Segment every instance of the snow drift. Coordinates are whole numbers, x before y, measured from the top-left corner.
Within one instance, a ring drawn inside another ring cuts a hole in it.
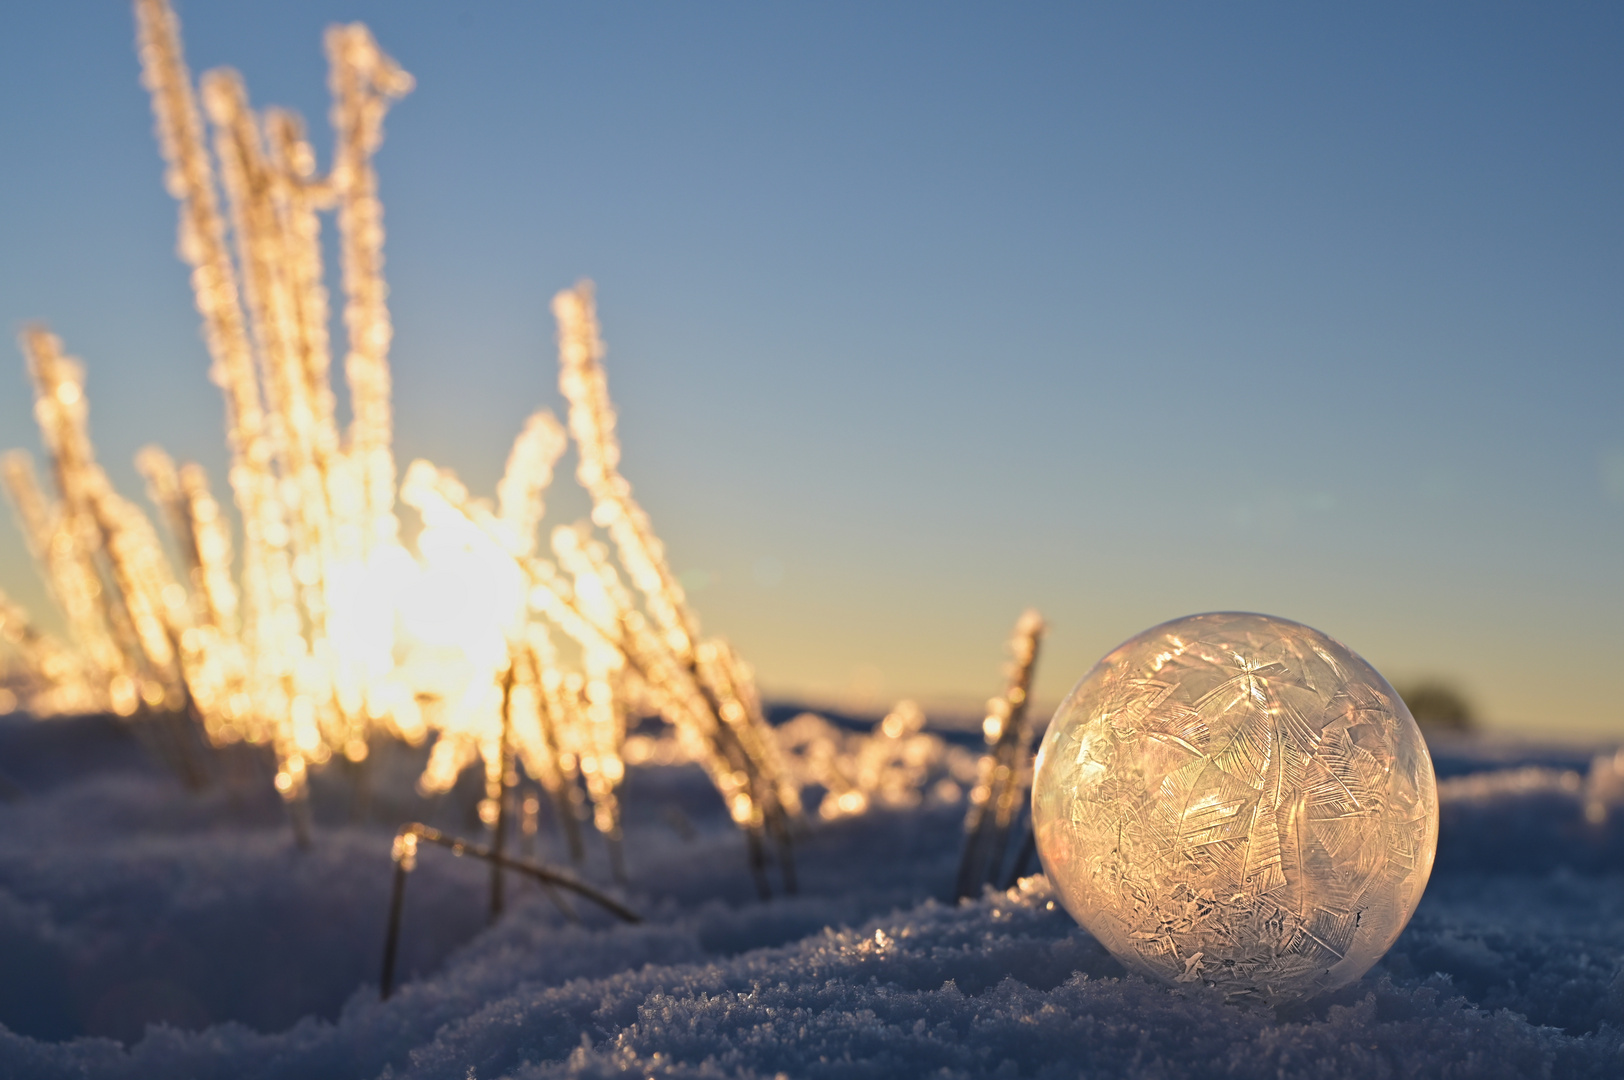
[[[298,851],[261,777],[191,796],[148,764],[123,728],[95,718],[42,724],[0,720],[0,762],[11,796],[0,808],[0,1075],[19,1078],[701,1077],[1250,1076],[1620,1076],[1624,1064],[1624,825],[1586,818],[1584,790],[1561,777],[1588,768],[1589,755],[1462,742],[1437,749],[1441,778],[1529,764],[1552,782],[1463,789],[1445,802],[1437,870],[1412,924],[1371,975],[1329,998],[1282,1010],[1238,1007],[1199,987],[1173,990],[1129,976],[1055,904],[1041,876],[963,904],[948,903],[962,832],[962,804],[941,802],[812,825],[800,844],[801,895],[756,901],[738,834],[697,768],[634,769],[626,785],[628,898],[648,920],[628,927],[585,911],[571,924],[536,886],[510,881],[511,908],[495,926],[485,927],[486,868],[425,849],[407,894],[399,991],[381,1004],[377,992],[394,826],[409,816],[477,836],[472,788],[429,802],[410,792],[420,758],[402,748],[381,755],[369,804],[356,807],[341,774],[331,769],[314,792],[320,829],[312,851]],[[584,873],[606,882],[607,864],[596,850]]]

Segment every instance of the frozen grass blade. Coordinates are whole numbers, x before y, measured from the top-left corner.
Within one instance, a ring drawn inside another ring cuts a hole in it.
[[[358,23],[330,28],[325,41],[330,61],[333,127],[338,134],[330,184],[337,196],[343,282],[346,296],[344,319],[349,346],[345,364],[353,414],[348,452],[360,472],[365,511],[364,550],[395,543],[398,526],[394,513],[395,468],[392,450],[391,376],[387,359],[392,332],[383,277],[383,214],[372,157],[382,142],[382,121],[390,102],[413,89],[413,78],[379,49],[368,28]]]
[[[700,642],[697,624],[651,524],[619,470],[620,448],[602,360],[604,354],[591,283],[583,282],[556,295],[552,307],[559,326],[560,388],[570,403],[568,423],[579,453],[577,478],[593,499],[593,522],[606,530],[632,583],[641,594],[654,627],[644,630],[641,617],[623,619],[621,631],[604,626],[609,641],[623,636],[622,652],[640,651],[639,673],[657,699],[663,699],[662,713],[686,735],[718,787],[734,821],[750,836],[751,865],[759,886],[765,882],[759,836],[765,828],[777,839],[787,889],[793,889],[794,875],[788,820],[799,815],[799,792],[789,779],[759,705],[749,671],[724,642]]]
[[[34,625],[24,610],[0,591],[0,642],[9,648],[21,670],[14,674],[10,672],[0,686],[0,714],[20,708],[37,715],[67,712],[96,712],[104,704],[88,692],[94,683],[86,677],[83,658],[67,646]]]
[[[1010,642],[1011,661],[1007,688],[1002,696],[992,699],[982,727],[988,751],[982,756],[977,784],[972,791],[965,824],[966,838],[954,893],[959,899],[977,895],[983,885],[999,882],[1011,830],[1021,810],[1022,801],[1030,783],[1032,742],[1027,716],[1034,669],[1045,624],[1037,610],[1026,610],[1018,620]]]
[[[492,851],[496,857],[491,862],[489,922],[494,924],[502,913],[505,902],[503,868],[500,859],[504,850],[508,830],[512,792],[518,781],[512,760],[511,717],[512,700],[515,677],[515,666],[511,659],[503,680],[502,719],[500,741],[497,759],[499,777],[496,787],[496,812],[493,827]]]

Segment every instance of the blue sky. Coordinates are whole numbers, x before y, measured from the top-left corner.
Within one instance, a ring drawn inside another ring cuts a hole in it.
[[[1038,605],[1054,624],[1040,694],[1056,698],[1112,645],[1156,622],[1205,609],[1261,610],[1305,621],[1346,642],[1395,680],[1434,675],[1459,683],[1496,728],[1575,735],[1624,732],[1624,149],[1624,10],[1609,5],[579,5],[196,1],[178,6],[193,72],[226,63],[243,71],[255,103],[297,107],[327,144],[323,27],[361,18],[419,83],[391,114],[379,165],[389,238],[399,457],[428,456],[488,492],[525,414],[557,399],[548,298],[580,276],[596,279],[629,476],[666,541],[707,628],[733,638],[776,694],[972,701],[998,688],[1002,641],[1022,606]],[[45,319],[88,364],[94,435],[121,488],[139,493],[129,458],[149,440],[224,474],[221,405],[206,368],[122,2],[13,5],[0,15],[0,138],[9,149],[0,208],[0,322]],[[35,445],[20,354],[0,374],[0,446]],[[0,527],[0,587],[39,608],[45,602],[15,530]],[[558,498],[559,521],[582,513],[580,497]]]

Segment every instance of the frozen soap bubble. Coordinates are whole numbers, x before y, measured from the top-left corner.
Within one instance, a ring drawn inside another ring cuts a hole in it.
[[[1437,843],[1438,805],[1432,762],[1416,723],[1395,690],[1366,662],[1342,644],[1300,623],[1256,614],[1214,612],[1164,623],[1129,640],[1100,661],[1062,703],[1041,745],[1033,786],[1033,817],[1037,847],[1047,874],[1069,912],[1131,970],[1173,983],[1205,982],[1228,992],[1273,1002],[1311,996],[1358,979],[1386,952],[1409,920],[1428,880]]]

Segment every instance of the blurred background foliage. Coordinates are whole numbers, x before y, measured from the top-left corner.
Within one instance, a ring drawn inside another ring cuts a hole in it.
[[[1475,710],[1467,697],[1456,687],[1444,681],[1435,679],[1422,679],[1395,687],[1418,723],[1424,730],[1473,731],[1478,727]]]

